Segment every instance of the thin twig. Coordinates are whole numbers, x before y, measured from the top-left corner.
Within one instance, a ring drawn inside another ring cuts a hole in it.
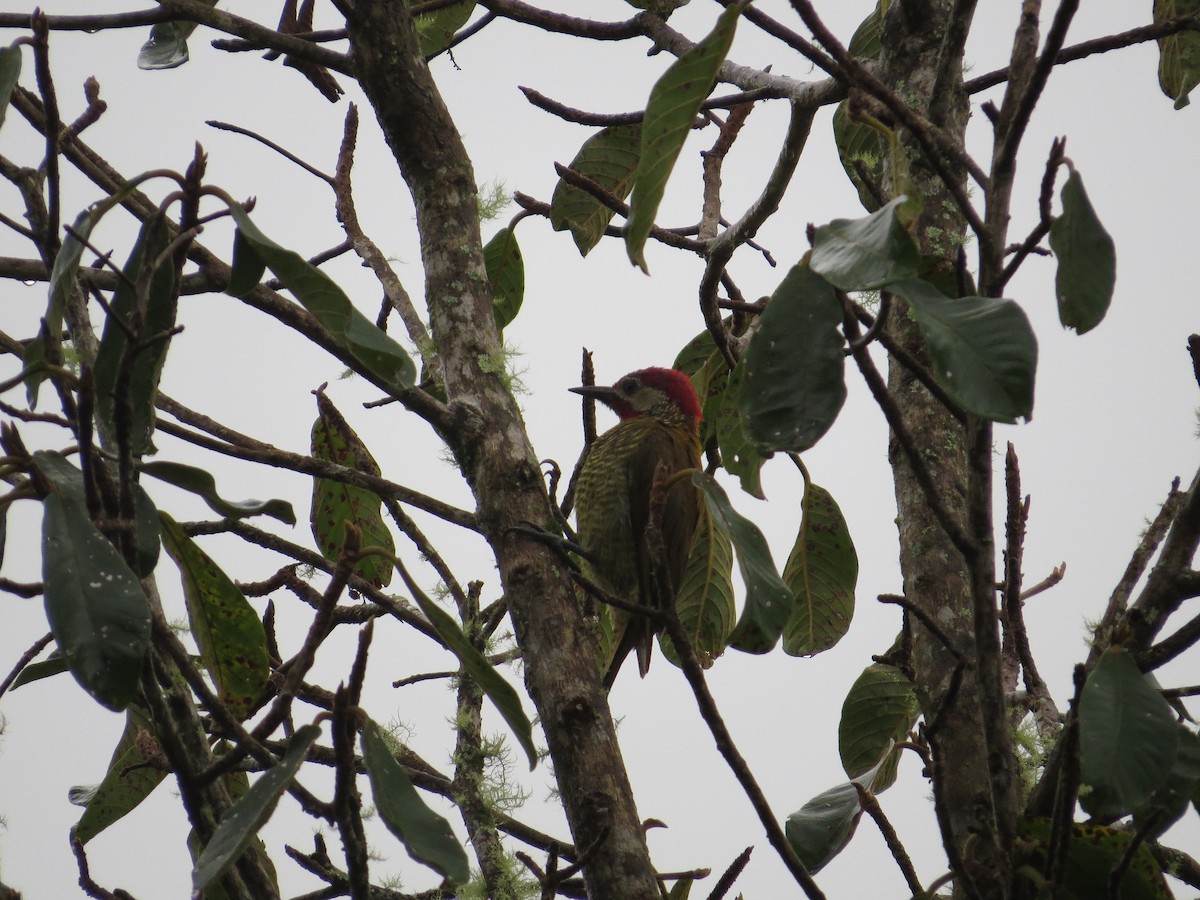
[[[53,641],[53,633],[47,633],[27,649],[10,672],[0,684],[0,697],[6,692],[21,673],[41,652],[47,646]]]
[[[1200,29],[1200,19],[1194,14],[1186,14],[1158,23],[1139,27],[1115,34],[1079,43],[1062,49],[1055,54],[1053,61],[1055,65],[1060,65],[1090,56],[1163,38],[1183,31]],[[968,94],[974,94],[1007,82],[1011,69],[1007,66],[965,81],[964,87]]]
[[[897,833],[881,807],[875,794],[866,787],[856,781],[851,782],[857,791],[861,808],[869,815],[876,824],[893,858],[899,867],[908,886],[914,897],[923,896],[923,889],[910,857],[901,842]]]
[[[252,130],[236,125],[216,120],[206,120],[205,124],[216,129],[246,136],[262,144],[302,169],[333,187],[334,178],[321,171],[282,146]]]

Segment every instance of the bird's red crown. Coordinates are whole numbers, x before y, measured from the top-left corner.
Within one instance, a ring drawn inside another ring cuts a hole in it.
[[[661,391],[689,418],[698,421],[702,418],[702,408],[690,377],[685,373],[678,370],[659,367],[650,367],[631,373],[624,378],[637,378],[644,385]]]

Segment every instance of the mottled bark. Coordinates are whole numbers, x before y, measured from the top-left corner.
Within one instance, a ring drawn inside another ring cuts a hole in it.
[[[501,342],[492,317],[492,300],[483,262],[474,174],[464,147],[419,51],[406,5],[373,0],[340,3],[348,21],[357,74],[415,200],[432,334],[444,367],[442,375],[453,416],[443,433],[475,495],[480,526],[494,551],[524,661],[526,683],[542,723],[576,848],[587,855],[585,878],[591,900],[657,898],[659,894],[588,635],[562,561],[541,543],[514,531],[514,527],[548,520],[549,506],[538,463],[503,372]]]
[[[959,887],[974,895],[990,898],[1010,896],[1009,854],[1017,809],[1016,769],[1001,694],[991,491],[991,425],[969,416],[962,422],[926,390],[903,366],[891,361],[888,386],[946,509],[968,537],[969,548],[957,547],[939,524],[894,434],[889,447],[897,500],[901,566],[905,596],[936,624],[951,646],[912,618],[911,670],[925,714],[934,763],[932,770],[937,811],[950,861],[967,882]],[[957,5],[947,0],[894,4],[883,31],[882,80],[911,106],[939,123],[953,142],[963,142],[968,114],[967,98],[962,86],[962,49],[948,48],[947,29]],[[953,284],[965,225],[948,191],[908,134],[901,134],[911,162],[911,179],[925,206],[916,232],[922,252],[937,277]],[[893,337],[919,360],[927,360],[917,329],[905,310],[898,310],[889,321]]]

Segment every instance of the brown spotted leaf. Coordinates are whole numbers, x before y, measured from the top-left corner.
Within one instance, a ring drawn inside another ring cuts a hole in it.
[[[379,547],[394,555],[395,547],[391,534],[382,518],[380,496],[367,489],[328,479],[315,478],[310,523],[314,537],[323,555],[335,563],[340,557],[346,544],[347,526],[353,526],[361,533],[359,548]],[[322,392],[317,392],[319,416],[312,429],[312,455],[316,458],[374,475],[381,471],[366,447],[333,404]],[[388,586],[392,577],[392,563],[383,556],[365,555],[355,564],[353,572],[376,587]]]

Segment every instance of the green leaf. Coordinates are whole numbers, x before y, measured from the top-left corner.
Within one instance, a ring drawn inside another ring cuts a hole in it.
[[[706,668],[723,652],[736,619],[736,607],[732,582],[733,550],[729,537],[714,525],[710,515],[702,515],[689,552],[675,600],[676,614],[702,666]],[[678,665],[678,657],[670,640],[665,634],[660,634],[660,642],[664,655]]]
[[[729,645],[745,652],[768,653],[778,641],[791,610],[792,597],[790,591],[777,572],[765,539],[758,527],[733,509],[724,491],[711,476],[698,471],[691,480],[703,493],[715,527],[728,536],[736,551],[739,568],[747,592],[742,615],[729,640]]]
[[[483,249],[487,275],[492,290],[494,315],[498,329],[502,330],[515,319],[522,305],[525,279],[522,255],[513,229],[505,227],[499,230]]]
[[[671,368],[687,373],[693,380],[693,385],[702,401],[705,397],[705,389],[711,376],[706,376],[704,381],[698,383],[697,378],[716,352],[715,340],[706,328],[689,341],[679,352],[673,362]],[[728,372],[728,367],[722,364],[721,368]]]
[[[335,563],[345,548],[348,525],[359,529],[359,548],[379,547],[391,554],[395,551],[393,537],[382,517],[380,496],[369,490],[330,479],[315,478],[310,518],[312,532],[323,555]],[[322,393],[317,393],[319,416],[312,429],[312,453],[314,457],[378,476],[381,472],[372,455],[330,400]],[[392,565],[385,556],[365,555],[354,564],[353,572],[377,587],[388,586],[392,577]]]
[[[36,409],[40,387],[41,383],[48,377],[47,365],[47,344],[49,336],[49,329],[44,318],[39,325],[39,333],[25,345],[22,357],[23,366],[27,371],[25,380],[28,403],[31,409]]]
[[[745,371],[740,400],[746,432],[762,454],[777,451],[803,452],[815,444],[833,424],[847,396],[844,378],[844,342],[840,329],[843,319],[842,305],[831,285],[803,263],[793,267],[771,297],[743,357]]]
[[[79,213],[73,223],[71,231],[65,236],[53,264],[49,280],[49,305],[45,323],[56,340],[61,339],[62,331],[62,321],[68,294],[75,286],[75,280],[85,247],[83,241],[88,239],[94,226],[112,205],[101,200]]]
[[[161,766],[153,764],[144,751],[155,743],[151,735],[152,727],[146,715],[131,705],[126,711],[126,725],[113,753],[105,776],[89,797],[83,814],[72,830],[72,835],[84,844],[138,806],[168,774]]]
[[[420,592],[415,592],[413,598],[436,632],[444,645],[457,656],[467,673],[480,687],[497,708],[514,733],[519,743],[529,759],[531,771],[536,765],[537,752],[532,740],[532,725],[523,709],[517,692],[482,655],[466,637],[456,621],[435,603]]]
[[[858,559],[847,525],[835,499],[823,488],[809,481],[802,500],[803,518],[797,538],[783,572],[783,578],[793,593],[794,605],[783,632],[784,653],[795,656],[811,656],[831,648],[844,636],[850,625],[854,610],[854,594],[859,567]]]
[[[181,66],[189,60],[187,39],[197,25],[193,22],[170,21],[153,24],[148,40],[140,48],[137,60],[138,68],[144,70],[162,70]]]
[[[630,261],[648,273],[644,253],[644,247],[665,191],[666,183],[703,102],[714,86],[718,72],[728,52],[744,3],[732,3],[722,13],[712,31],[692,48],[679,56],[652,88],[645,112],[640,157],[641,163],[635,177],[626,232],[626,246]]]
[[[808,801],[801,809],[789,815],[785,823],[785,836],[810,874],[816,874],[848,844],[855,831],[862,812],[858,793],[853,783],[844,783],[827,790]]]
[[[1178,110],[1190,104],[1189,93],[1200,81],[1200,32],[1193,30],[1183,30],[1174,34],[1158,39],[1159,53],[1158,75],[1160,87],[1164,94],[1175,101],[1173,106]],[[1200,12],[1200,0],[1155,0],[1153,7],[1153,22],[1157,24],[1184,15],[1195,15]]]
[[[216,830],[196,861],[193,871],[193,891],[199,892],[216,879],[239,857],[250,841],[270,817],[279,799],[305,760],[308,751],[320,734],[320,727],[309,724],[297,729],[278,763],[259,777],[239,800],[226,810]]]
[[[1068,838],[1062,890],[1054,895],[1054,900],[1092,900],[1114,896],[1109,891],[1109,882],[1112,871],[1127,855],[1136,836],[1131,832],[1112,827],[1072,822]],[[1173,896],[1166,883],[1162,872],[1146,843],[1142,842],[1136,849],[1116,896],[1120,900],[1170,900]],[[1044,871],[1051,834],[1051,821],[1047,819],[1026,819],[1018,822],[1018,850],[1021,855],[1014,870]]]
[[[892,785],[896,778],[900,753],[894,749],[894,743],[904,739],[919,715],[919,705],[911,682],[894,666],[876,663],[865,669],[851,687],[843,704],[839,726],[839,751],[843,767],[849,777],[856,778],[882,763],[871,784],[872,792],[879,793]]]
[[[149,495],[141,485],[136,483],[133,487],[135,508],[135,564],[133,568],[137,575],[144,578],[153,572],[157,564],[160,552],[160,543],[158,525],[158,512]]]
[[[96,388],[96,413],[105,433],[116,440],[118,392],[128,411],[128,441],[135,457],[154,452],[152,437],[155,424],[155,400],[170,340],[160,338],[175,327],[178,295],[175,265],[172,259],[163,260],[153,271],[148,271],[170,244],[171,236],[166,217],[160,212],[144,224],[111,299],[94,369]],[[158,338],[140,347],[132,347],[126,330],[135,322],[141,323],[137,333],[139,341]],[[139,293],[145,298],[145,308],[140,308]]]
[[[253,854],[256,860],[275,889],[274,894],[278,895],[278,877],[273,862],[267,853],[264,841],[256,836],[247,843],[242,855]],[[249,777],[245,771],[234,771],[220,777],[232,802],[236,802],[244,797],[250,786]],[[220,880],[208,884],[203,892],[202,900],[233,900]],[[194,828],[187,835],[187,845],[193,866],[202,852],[203,848]],[[226,741],[220,741],[214,749],[218,753],[223,755],[231,749],[231,745]]]
[[[742,490],[758,499],[765,499],[761,484],[761,471],[765,458],[753,441],[748,437],[744,417],[741,410],[741,398],[745,376],[745,356],[724,379],[724,387],[717,397],[705,402],[705,419],[712,417],[723,466],[730,474],[738,477]],[[717,363],[723,370],[726,366],[724,359],[717,353]],[[711,412],[715,408],[715,417]]]
[[[624,200],[632,189],[640,158],[642,135],[642,124],[605,127],[586,141],[568,167],[588,178],[618,198]],[[551,199],[550,222],[556,232],[569,229],[581,256],[585,256],[598,244],[615,213],[612,209],[585,191],[560,179],[557,183]]]
[[[1104,652],[1083,688],[1079,707],[1081,779],[1089,789],[1080,793],[1080,803],[1089,814],[1099,818],[1123,816],[1142,806],[1158,789],[1167,784],[1178,755],[1180,732],[1171,708],[1151,679],[1141,672],[1129,651],[1115,645]]]
[[[45,609],[55,641],[79,684],[105,708],[123,710],[135,695],[150,636],[149,606],[138,579],[113,546],[102,536],[89,519],[82,496],[82,474],[59,455],[40,452],[34,453],[34,463],[55,489],[44,500],[43,539],[43,573]]]
[[[814,797],[799,810],[789,815],[785,823],[785,835],[810,874],[816,874],[850,842],[861,815],[861,804],[855,784],[869,787],[877,781],[879,765],[848,782],[834,787]]]
[[[1019,305],[1010,300],[978,297],[950,298],[925,281],[915,279],[892,283],[887,289],[908,301],[927,345],[937,380],[952,398],[970,412],[999,422],[1014,422],[1018,417],[1031,418],[1037,358],[1037,341],[1027,317]]]
[[[217,492],[214,478],[211,473],[199,468],[172,461],[157,460],[141,463],[141,471],[155,478],[200,496],[213,511],[227,518],[236,519],[258,515],[267,515],[289,525],[296,525],[296,518],[292,505],[283,499],[231,501],[222,498]]]
[[[1080,335],[1089,331],[1103,320],[1112,299],[1116,275],[1116,262],[1114,242],[1097,217],[1078,174],[1073,168],[1061,192],[1062,212],[1052,223],[1049,235],[1049,244],[1057,259],[1056,288],[1060,321],[1064,327],[1075,328]]]
[[[879,202],[865,184],[854,164],[858,162],[864,166],[877,187],[882,188],[885,162],[888,155],[888,144],[877,130],[863,123],[851,120],[849,113],[849,100],[843,100],[835,109],[832,119],[833,134],[841,163],[848,177],[855,186],[861,203],[869,213],[879,209]],[[879,3],[857,28],[847,48],[851,55],[859,59],[876,59],[881,51],[880,35],[882,20],[880,8]]]
[[[49,332],[56,341],[61,339],[63,314],[69,292],[75,289],[77,274],[85,247],[83,242],[88,239],[99,220],[109,211],[133,194],[141,183],[151,177],[144,175],[124,183],[108,197],[94,203],[78,214],[69,233],[64,238],[51,270],[49,281],[49,298],[48,309],[44,321]],[[27,366],[32,363],[27,357],[24,362]]]
[[[1181,723],[1177,723],[1179,735],[1177,753],[1167,780],[1154,791],[1141,806],[1133,811],[1133,821],[1136,828],[1150,839],[1157,839],[1183,816],[1200,786],[1200,736]]]
[[[869,216],[858,219],[836,219],[816,230],[809,265],[811,269],[836,287],[846,291],[874,290],[916,275],[920,264],[918,248],[904,224],[903,208],[908,199],[901,195]]]
[[[22,66],[22,54],[20,45],[14,44],[0,48],[0,127],[3,124],[9,103],[11,94],[18,82]]]
[[[668,895],[667,900],[688,900],[695,879],[691,876],[687,876],[678,879],[672,887]]]
[[[692,373],[692,384],[701,401],[703,415],[700,434],[701,446],[716,438],[724,469],[739,478],[743,490],[759,499],[765,499],[761,489],[760,472],[765,458],[746,435],[739,403],[745,369],[740,363],[731,373],[723,356],[716,349],[711,336],[705,331],[688,345],[695,349],[682,351],[674,368]],[[698,355],[706,346],[709,351],[706,358],[697,362]]]
[[[415,15],[414,20],[422,54],[427,58],[439,54],[449,46],[458,30],[468,21],[475,7],[475,0],[460,0],[432,11]],[[409,6],[419,5],[419,0],[407,0]]]
[[[866,124],[851,120],[849,112],[849,101],[844,100],[836,106],[832,119],[833,135],[843,169],[856,189],[860,202],[868,212],[874,212],[880,208],[878,200],[860,173],[856,163],[864,167],[876,190],[881,190],[884,182],[885,162],[888,156],[888,143],[877,130]]]
[[[411,857],[458,883],[465,883],[470,877],[468,858],[446,819],[429,808],[423,801],[401,765],[396,761],[376,723],[369,719],[364,722],[361,733],[364,763],[370,780],[375,805],[384,823],[395,836],[402,841]]]
[[[24,667],[12,684],[11,689],[15,690],[23,685],[70,671],[68,661],[64,655],[55,650],[44,660],[30,664]]]
[[[848,52],[857,59],[877,59],[881,52],[882,8],[887,0],[876,3],[874,10],[862,21],[853,34],[847,48]]]
[[[202,661],[218,688],[220,698],[240,721],[248,716],[267,685],[270,675],[270,664],[264,627],[256,612],[230,578],[192,541],[169,515],[159,512],[165,548],[180,570],[191,630],[199,647]]]
[[[238,230],[235,239],[234,265],[228,293],[241,297],[257,284],[257,277],[250,278],[256,268],[260,277],[265,265],[318,321],[329,330],[345,351],[390,389],[398,391],[413,386],[417,373],[415,365],[406,352],[391,338],[358,310],[337,284],[318,268],[310,264],[298,254],[274,243],[257,228],[241,205],[235,204],[229,208]]]

